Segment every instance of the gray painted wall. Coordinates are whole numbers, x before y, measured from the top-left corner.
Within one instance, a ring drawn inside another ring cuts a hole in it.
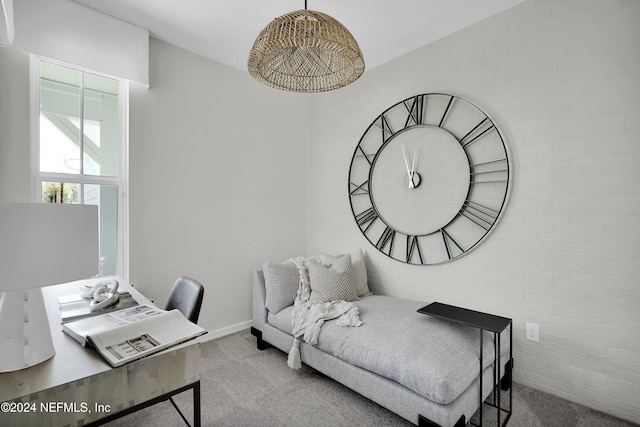
[[[132,85],[130,93],[130,279],[148,296],[163,304],[174,280],[181,275],[190,275],[205,284],[207,290],[199,324],[210,330],[237,324],[251,319],[251,272],[269,259],[285,259],[306,252],[307,196],[307,148],[308,114],[306,96],[276,91],[263,86],[244,73],[152,38],[150,48],[151,88]]]

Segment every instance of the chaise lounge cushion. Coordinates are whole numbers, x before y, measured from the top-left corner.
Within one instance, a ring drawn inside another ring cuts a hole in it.
[[[460,325],[417,313],[417,309],[424,306],[424,302],[375,295],[364,297],[357,302],[363,326],[355,328],[345,328],[337,326],[335,321],[325,322],[318,337],[317,348],[349,363],[395,381],[434,402],[445,404],[452,402],[477,378],[479,366],[479,333],[477,329]],[[284,332],[291,334],[291,306],[276,314],[269,313],[269,323]],[[487,368],[492,363],[494,352],[492,334],[484,333],[484,364]],[[507,358],[509,353],[508,345],[502,345],[501,353]],[[503,339],[503,344],[509,340]]]

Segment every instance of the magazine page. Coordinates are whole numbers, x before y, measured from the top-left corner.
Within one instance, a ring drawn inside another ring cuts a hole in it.
[[[75,321],[63,324],[62,329],[66,333],[78,341],[81,345],[86,346],[86,337],[91,335],[135,322],[164,313],[165,311],[158,308],[146,305],[138,305],[133,307],[95,317],[90,317]]]
[[[114,367],[136,360],[187,340],[206,333],[204,329],[187,320],[178,310],[173,310],[132,323],[87,336],[87,339],[105,359]]]

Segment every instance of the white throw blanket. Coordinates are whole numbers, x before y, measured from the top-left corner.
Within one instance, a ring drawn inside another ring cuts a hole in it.
[[[359,310],[352,302],[342,301],[336,301],[321,303],[313,303],[308,301],[311,294],[311,289],[306,264],[307,258],[301,257],[287,260],[294,263],[298,268],[300,276],[300,282],[292,314],[292,326],[294,337],[294,342],[288,357],[288,367],[299,370],[301,363],[299,349],[301,336],[306,342],[312,345],[316,344],[320,329],[326,320],[334,319],[339,317],[337,324],[342,327],[360,326],[362,323],[359,318]]]

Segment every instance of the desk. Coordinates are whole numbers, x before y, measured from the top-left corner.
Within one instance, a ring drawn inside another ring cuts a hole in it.
[[[200,374],[201,352],[199,340],[195,339],[148,357],[114,369],[94,350],[82,347],[73,339],[62,332],[57,297],[77,293],[81,282],[96,283],[101,279],[92,279],[87,281],[75,282],[42,288],[56,353],[52,358],[40,364],[23,370],[0,374],[0,402],[12,402],[15,410],[21,409],[21,413],[0,411],[0,425],[23,426],[43,426],[84,425],[116,418],[148,405],[156,403],[185,390],[194,389],[194,425],[200,425]],[[129,291],[140,304],[152,304],[149,300],[119,277],[120,288]]]

